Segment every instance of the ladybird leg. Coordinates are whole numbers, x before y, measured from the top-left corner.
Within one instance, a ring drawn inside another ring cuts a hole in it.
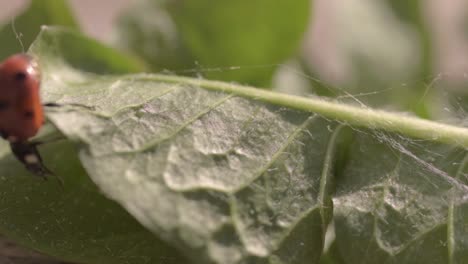
[[[53,143],[61,140],[65,140],[67,138],[63,136],[58,136],[56,137],[51,138],[44,140],[34,140],[29,141],[29,144],[32,145],[36,146],[36,147],[44,144]]]
[[[35,144],[31,144],[28,142],[20,141],[22,142],[16,142],[10,143],[11,150],[15,156],[28,170],[32,172],[36,175],[41,177],[45,177],[49,174],[53,173],[43,165],[43,162]]]
[[[8,136],[8,134],[4,131],[0,130],[0,137],[1,137],[6,140],[7,140]]]
[[[43,106],[48,107],[61,107],[62,105],[55,103],[44,103]]]
[[[47,175],[54,175],[53,172],[48,169],[44,164],[35,144],[30,144],[29,142],[22,141],[18,142],[11,142],[10,145],[12,151],[15,156],[25,167],[28,170],[34,174],[46,180]]]
[[[95,107],[82,104],[74,103],[59,104],[57,103],[44,103],[43,106],[46,107],[58,107],[71,106],[75,106],[84,108],[90,110],[95,110]]]
[[[1,137],[11,143],[17,142],[18,140],[18,138],[14,136],[9,135],[9,134],[4,131],[1,131],[0,129],[0,137]]]

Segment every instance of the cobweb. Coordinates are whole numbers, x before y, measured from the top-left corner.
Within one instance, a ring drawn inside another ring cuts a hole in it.
[[[440,122],[458,126],[467,126],[466,116],[468,97],[464,96],[459,84],[453,85],[453,74],[440,72],[428,79],[412,81],[403,81],[396,85],[381,88],[374,91],[360,91],[354,87],[349,89],[334,85],[313,75],[304,71],[299,62],[295,61],[285,64],[257,65],[234,65],[225,67],[205,68],[199,65],[194,68],[181,71],[174,74],[193,74],[200,78],[204,78],[204,73],[209,72],[247,70],[253,71],[260,69],[274,67],[277,71],[273,84],[274,90],[309,97],[324,96],[315,88],[325,89],[329,98],[340,103],[352,104],[360,108],[381,109],[405,115],[418,115],[391,100],[383,100],[399,94],[407,94],[409,89],[417,86],[421,87],[418,96],[413,104],[424,105],[430,107],[430,116],[424,117]],[[387,151],[401,163],[399,166],[412,168],[419,180],[414,181],[406,179],[401,180],[416,188],[426,185],[432,190],[440,190],[440,205],[444,208],[453,203],[458,204],[465,203],[468,199],[468,175],[465,171],[465,165],[467,158],[465,147],[449,146],[429,140],[408,137],[402,134],[369,128],[354,127],[339,120],[334,120],[346,125],[363,137],[369,138],[384,145]],[[325,251],[334,238],[334,228],[331,224],[327,237]],[[391,175],[386,175],[378,180],[394,182]],[[394,252],[400,252],[405,247],[400,245],[393,248]],[[455,197],[446,194],[455,191],[462,194]],[[366,188],[374,188],[376,183],[371,182]],[[463,75],[461,84],[466,81],[468,75]],[[367,147],[363,143],[363,152],[368,151]],[[440,221],[437,217],[433,217],[432,221]],[[339,187],[336,195],[341,195]],[[356,188],[353,192],[360,192]],[[434,225],[430,220],[426,220]]]
[[[430,106],[430,117],[424,117],[435,121],[458,126],[464,126],[468,125],[466,117],[468,108],[468,97],[460,93],[460,84],[451,85],[453,76],[449,73],[439,73],[432,77],[424,80],[408,81],[403,81],[396,85],[391,85],[375,91],[352,91],[353,89],[342,88],[305,72],[301,68],[301,64],[295,61],[285,64],[253,65],[235,65],[223,67],[215,67],[205,68],[199,65],[194,68],[171,72],[173,74],[194,75],[200,78],[205,78],[205,72],[215,72],[262,69],[267,68],[278,68],[272,86],[275,91],[307,97],[324,97],[317,93],[317,86],[328,91],[327,97],[337,102],[355,105],[362,108],[381,109],[407,115],[418,116],[397,102],[381,99],[391,97],[400,94],[407,94],[407,90],[417,86],[423,87],[414,104]],[[411,149],[416,149],[421,153],[438,157],[443,156],[443,153],[437,153],[427,147],[428,141],[415,138],[408,138],[403,135],[367,128],[352,127],[356,132],[367,134],[392,147],[395,151],[416,161],[423,167],[455,185],[466,189],[465,185],[448,173],[438,168],[429,162],[418,157]],[[468,84],[468,75],[464,74],[463,78]],[[468,175],[462,173],[463,179],[468,179]],[[451,162],[461,165],[459,161],[455,160]],[[466,149],[460,148],[461,153]]]

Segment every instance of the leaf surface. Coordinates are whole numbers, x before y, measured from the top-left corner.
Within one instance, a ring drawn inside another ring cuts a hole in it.
[[[93,65],[99,63],[99,73],[115,68],[112,57],[89,53],[90,60],[72,60],[65,54],[73,51],[58,47],[71,33],[58,28],[46,28],[31,49],[43,67],[43,98],[50,102],[84,104],[92,109],[71,105],[48,111],[48,117],[61,133],[76,144],[80,161],[92,180],[104,194],[122,206],[155,236],[150,235],[133,222],[126,213],[93,191],[89,194],[77,189],[74,198],[103,200],[95,209],[105,213],[108,208],[116,208],[106,218],[78,217],[83,210],[61,211],[49,202],[45,203],[46,209],[64,213],[67,225],[44,218],[44,225],[62,228],[80,223],[79,219],[90,220],[88,227],[83,223],[76,228],[92,241],[98,241],[94,255],[86,251],[77,257],[75,247],[81,245],[71,237],[51,247],[43,244],[57,239],[43,239],[44,234],[25,224],[11,235],[30,245],[54,254],[91,263],[112,263],[116,260],[139,263],[129,255],[138,252],[149,263],[166,260],[181,263],[178,255],[157,239],[161,238],[195,263],[319,263],[326,230],[332,215],[331,195],[335,184],[337,190],[334,200],[336,232],[335,251],[344,258],[344,263],[463,263],[466,259],[466,216],[465,159],[468,133],[466,129],[392,113],[359,108],[313,98],[301,98],[219,82],[151,74],[105,75],[93,73]],[[68,167],[60,153],[48,157],[47,162],[65,178],[67,188],[79,188],[85,182],[92,186],[82,171],[77,175],[64,173]],[[75,34],[75,52],[84,56],[92,41]],[[105,252],[106,244],[93,237],[96,227],[109,236],[116,250]],[[44,191],[40,187],[29,189],[23,187],[29,200],[37,201],[24,210],[30,212],[42,197],[31,190]],[[144,237],[113,239],[132,229]],[[18,168],[2,166],[4,176],[17,174]],[[2,161],[15,163],[5,149]],[[15,198],[17,193],[5,188],[4,192]],[[121,260],[117,252],[130,252]],[[64,202],[66,208],[76,208],[69,202]],[[417,257],[424,252],[431,252],[427,257]],[[18,178],[27,183],[32,179]],[[159,249],[145,253],[148,248]],[[15,222],[6,221],[4,227]]]
[[[346,256],[346,263],[463,263],[467,261],[466,240],[467,235],[466,220],[468,203],[466,197],[467,192],[466,149],[430,142],[417,142],[410,140],[403,140],[390,134],[379,132],[370,137],[364,133],[359,133],[350,148],[349,158],[340,178],[336,195],[334,199],[335,213],[336,243],[341,256]]]
[[[333,129],[337,124],[312,114],[266,104],[224,93],[208,91],[196,86],[163,82],[145,74],[121,76],[98,76],[74,71],[65,61],[54,58],[57,53],[49,53],[66,33],[56,29],[44,31],[31,50],[41,60],[48,64],[45,69],[60,69],[59,76],[52,72],[44,76],[44,97],[62,104],[75,103],[93,106],[96,110],[79,110],[62,109],[51,111],[48,116],[65,136],[81,143],[80,159],[93,180],[106,194],[120,203],[146,227],[193,258],[219,263],[307,263],[320,257],[325,227],[330,218],[328,187],[328,171],[322,171],[326,164],[332,162],[334,149]]]

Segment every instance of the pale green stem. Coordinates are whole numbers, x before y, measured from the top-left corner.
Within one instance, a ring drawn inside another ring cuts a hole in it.
[[[166,82],[186,84],[197,86],[206,89],[223,92],[230,93],[244,97],[269,103],[294,109],[316,113],[328,118],[337,120],[350,125],[382,130],[400,133],[407,136],[412,137],[456,145],[464,147],[468,147],[468,129],[409,116],[401,113],[396,113],[343,104],[343,103],[327,101],[323,99],[315,97],[303,97],[291,95],[235,84],[209,80],[167,75],[150,75],[152,79]]]

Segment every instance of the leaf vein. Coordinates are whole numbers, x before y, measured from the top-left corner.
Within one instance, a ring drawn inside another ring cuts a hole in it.
[[[210,105],[206,108],[183,123],[167,136],[150,140],[145,144],[139,148],[127,151],[116,151],[111,154],[129,154],[147,151],[157,146],[163,142],[169,140],[173,138],[180,132],[194,122],[199,119],[203,116],[224,103],[231,98],[236,95],[230,94],[226,96]]]

